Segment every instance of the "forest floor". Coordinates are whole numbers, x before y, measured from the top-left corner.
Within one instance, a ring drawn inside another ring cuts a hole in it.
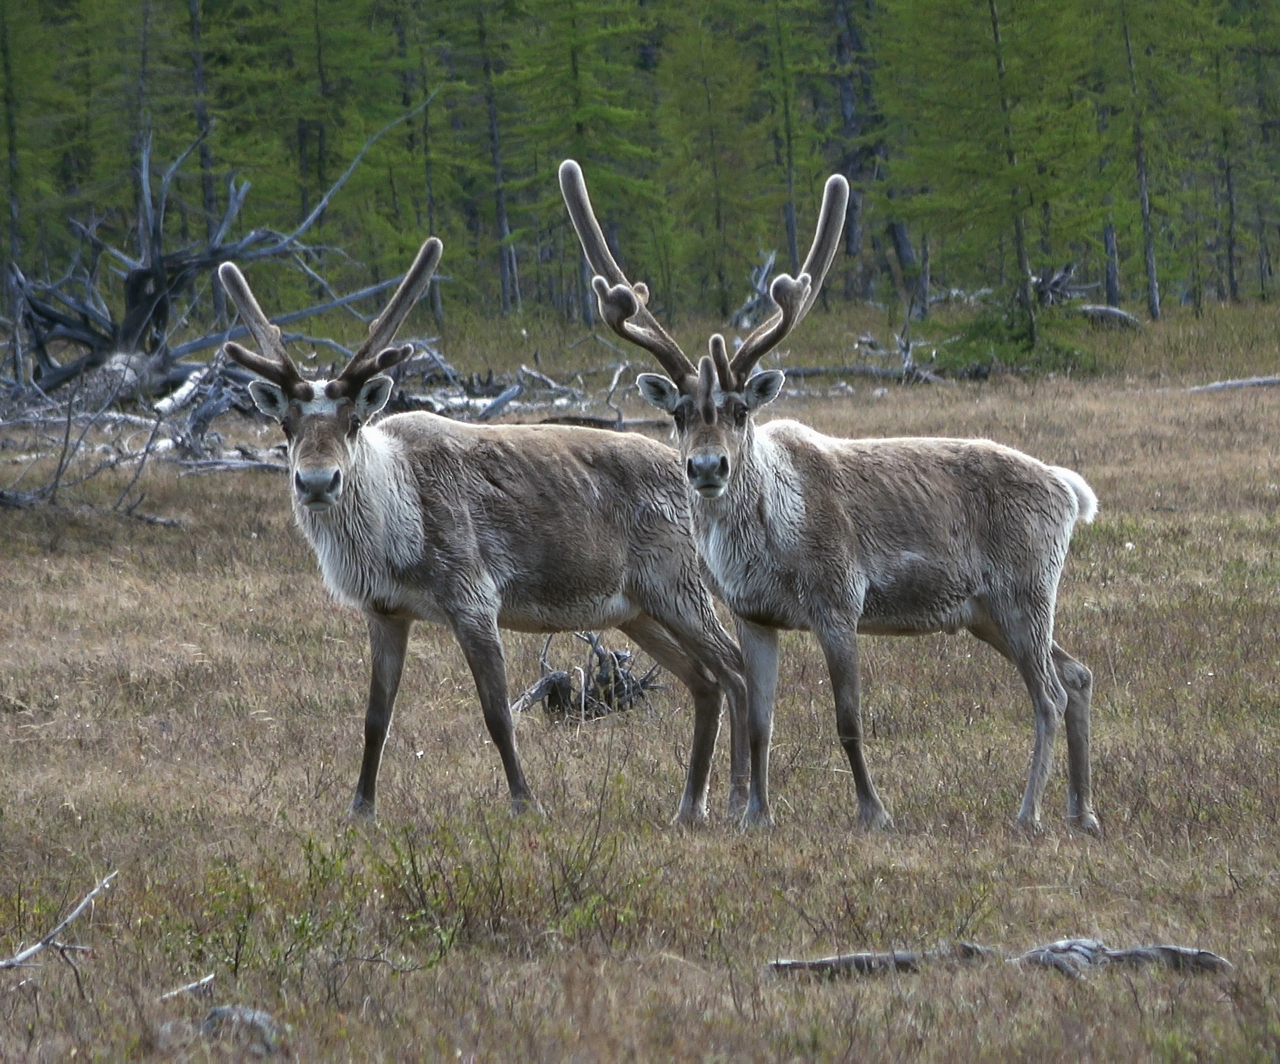
[[[179,477],[168,465],[147,473],[145,510],[182,520],[178,529],[52,507],[0,514],[0,959],[39,938],[109,871],[119,875],[61,938],[90,952],[43,951],[31,967],[0,971],[0,1059],[240,1057],[253,1033],[205,1040],[199,1027],[213,1005],[260,1008],[282,1026],[278,1044],[299,1059],[793,1059],[797,1058],[1276,1059],[1280,1041],[1280,392],[1264,389],[1189,395],[1182,386],[1224,373],[1269,372],[1272,359],[1203,334],[1183,365],[1121,350],[1107,375],[1088,380],[1006,377],[951,387],[878,389],[857,381],[843,398],[780,402],[777,410],[839,435],[984,435],[1082,472],[1102,500],[1098,521],[1077,530],[1059,596],[1057,638],[1094,671],[1093,772],[1103,840],[1073,834],[1065,824],[1064,748],[1048,786],[1045,834],[1029,839],[1014,826],[1032,742],[1031,706],[1012,668],[969,636],[862,641],[868,762],[897,827],[884,835],[859,830],[851,776],[836,740],[823,657],[809,635],[785,635],[773,760],[774,830],[743,834],[726,818],[726,742],[717,753],[711,824],[695,832],[672,827],[692,724],[689,701],[677,684],[636,710],[583,725],[553,725],[537,710],[520,718],[517,738],[547,818],[510,818],[499,758],[488,743],[465,660],[446,630],[417,625],[383,770],[376,824],[346,818],[362,742],[367,646],[362,619],[327,600],[311,552],[292,526],[284,477],[268,472]],[[1105,968],[1075,982],[1054,971],[993,962],[830,981],[771,974],[768,961],[862,949],[926,948],[961,939],[1013,951],[1066,936],[1098,937],[1113,947],[1166,942],[1214,950],[1236,965],[1227,975]],[[513,694],[537,678],[542,637],[507,635]],[[566,668],[583,654],[571,636],[557,637],[550,656]],[[207,994],[160,995],[212,972]],[[277,429],[236,429],[269,444]]]

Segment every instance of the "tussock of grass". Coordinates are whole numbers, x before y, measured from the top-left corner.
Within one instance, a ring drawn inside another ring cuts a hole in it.
[[[1095,671],[1094,774],[1104,842],[1066,830],[1062,748],[1047,798],[1048,834],[1030,841],[1012,828],[1033,736],[1026,693],[1008,665],[968,637],[863,641],[869,762],[899,829],[886,837],[859,832],[852,784],[835,739],[825,666],[809,636],[785,636],[772,776],[778,828],[742,836],[725,821],[725,753],[716,764],[713,825],[692,834],[671,828],[692,721],[678,686],[636,712],[582,726],[554,726],[532,713],[518,727],[523,757],[548,819],[511,821],[498,759],[487,743],[465,660],[445,631],[418,626],[385,763],[379,823],[353,826],[344,817],[358,765],[368,653],[361,619],[327,603],[310,552],[291,528],[283,479],[265,473],[182,479],[163,467],[148,476],[148,510],[185,519],[182,531],[55,510],[0,513],[0,774],[0,950],[6,957],[54,923],[107,869],[121,869],[116,885],[66,936],[95,950],[74,971],[52,955],[39,968],[0,974],[0,1059],[202,1053],[196,1030],[210,1002],[158,995],[214,971],[214,1002],[260,1007],[290,1026],[298,1057],[514,1057],[1130,1057],[1268,1059],[1280,1051],[1280,605],[1278,394],[1189,395],[1149,387],[1162,372],[1185,379],[1267,370],[1242,348],[1194,371],[1150,334],[1113,348],[1111,364],[1144,381],[1007,380],[942,389],[896,389],[784,407],[822,429],[848,435],[986,435],[1083,472],[1103,502],[1097,523],[1078,530],[1061,591],[1058,638]],[[1105,971],[1076,986],[1050,972],[942,967],[915,975],[834,983],[774,978],[761,968],[769,959],[858,949],[919,948],[962,937],[1013,949],[1061,935],[1092,935],[1116,946],[1163,940],[1215,950],[1238,965],[1228,977]],[[541,638],[508,635],[513,690],[536,678]],[[835,345],[796,358],[843,357]]]

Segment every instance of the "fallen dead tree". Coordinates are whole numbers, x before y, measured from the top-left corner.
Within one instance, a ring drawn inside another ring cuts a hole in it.
[[[1233,965],[1223,957],[1208,951],[1174,945],[1154,945],[1112,950],[1099,940],[1076,938],[1059,940],[1014,954],[968,942],[946,943],[933,950],[919,951],[859,952],[809,960],[777,960],[768,965],[774,972],[805,973],[827,977],[885,974],[891,972],[918,973],[927,965],[945,963],[971,964],[990,961],[1051,968],[1071,978],[1082,979],[1087,973],[1110,965],[1145,966],[1156,965],[1187,973],[1216,973],[1233,970]]]
[[[14,264],[11,276],[20,300],[21,331],[28,338],[33,362],[28,371],[21,350],[14,353],[15,390],[34,387],[46,396],[93,370],[111,366],[125,381],[121,394],[161,395],[178,386],[199,367],[177,362],[182,355],[226,342],[226,329],[170,349],[169,334],[192,316],[204,292],[217,296],[212,285],[196,283],[227,261],[249,262],[272,257],[289,263],[331,296],[330,301],[295,315],[295,319],[350,303],[364,295],[372,295],[399,282],[396,278],[352,296],[339,297],[312,265],[324,250],[302,242],[375,142],[391,129],[413,117],[429,104],[430,97],[375,132],[304,220],[289,233],[258,227],[234,239],[231,235],[251,185],[227,175],[227,210],[205,243],[167,251],[165,219],[172,182],[182,166],[204,139],[203,133],[161,174],[154,190],[150,135],[143,138],[136,170],[140,194],[136,238],[141,252],[135,257],[98,235],[105,218],[93,214],[88,221],[69,219],[81,243],[64,275],[51,281],[29,278]],[[117,318],[100,290],[105,275],[118,274],[123,280],[123,313]],[[84,352],[62,364],[53,355],[69,346]]]
[[[553,669],[549,662],[548,655],[554,635],[548,636],[540,657],[541,677],[510,706],[512,714],[526,711],[540,703],[547,717],[554,722],[586,722],[629,709],[646,698],[650,691],[666,689],[655,678],[661,668],[654,663],[645,673],[637,675],[634,655],[629,651],[611,649],[604,645],[597,633],[577,632],[575,636],[589,647],[584,665],[567,670]]]

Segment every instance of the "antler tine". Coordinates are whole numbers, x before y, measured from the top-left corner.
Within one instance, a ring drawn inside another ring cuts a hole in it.
[[[586,257],[594,273],[592,286],[598,300],[601,316],[615,333],[652,354],[677,385],[685,385],[697,377],[697,370],[675,341],[658,323],[646,306],[649,293],[644,283],[630,283],[610,251],[592,207],[581,168],[575,160],[567,159],[560,165],[559,178],[563,197]]]
[[[348,380],[387,368],[380,356],[392,343],[399,328],[427,287],[441,259],[444,244],[436,237],[431,235],[422,245],[409,269],[382,313],[370,324],[368,337],[339,377]]]
[[[246,327],[254,338],[262,354],[255,353],[234,342],[229,342],[224,346],[231,357],[252,371],[286,389],[291,389],[296,384],[306,384],[303,377],[289,356],[282,340],[279,328],[271,323],[261,308],[241,271],[233,262],[227,261],[219,267],[218,274],[225,290],[232,298]]]
[[[731,368],[739,385],[744,382],[760,359],[783,339],[807,314],[815,301],[836,254],[844,224],[849,195],[848,181],[841,175],[835,173],[827,180],[813,243],[797,278],[784,274],[777,276],[771,284],[770,293],[778,308],[769,318],[748,335],[733,358]]]

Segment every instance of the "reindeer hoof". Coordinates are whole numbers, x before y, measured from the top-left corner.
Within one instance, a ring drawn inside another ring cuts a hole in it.
[[[376,801],[365,799],[361,796],[357,795],[354,799],[349,811],[350,818],[372,821],[376,818]]]
[[[1029,838],[1038,838],[1044,835],[1044,828],[1039,818],[1020,815],[1017,822],[1018,828],[1023,834]]]
[[[545,812],[536,798],[531,793],[520,796],[513,796],[511,802],[511,812],[514,817],[532,816],[540,819],[545,817]]]
[[[867,831],[887,832],[892,830],[894,826],[892,819],[883,806],[878,804],[861,805],[859,813],[859,819],[862,827]]]
[[[749,807],[740,819],[740,825],[743,830],[764,830],[771,829],[774,825],[774,820],[768,807],[753,809]]]
[[[1094,812],[1090,811],[1083,814],[1072,815],[1068,817],[1068,823],[1073,830],[1086,834],[1098,839],[1103,838],[1103,832],[1099,821]]]
[[[704,802],[699,804],[687,806],[683,804],[672,821],[673,826],[694,829],[706,826],[709,820],[708,813]]]

